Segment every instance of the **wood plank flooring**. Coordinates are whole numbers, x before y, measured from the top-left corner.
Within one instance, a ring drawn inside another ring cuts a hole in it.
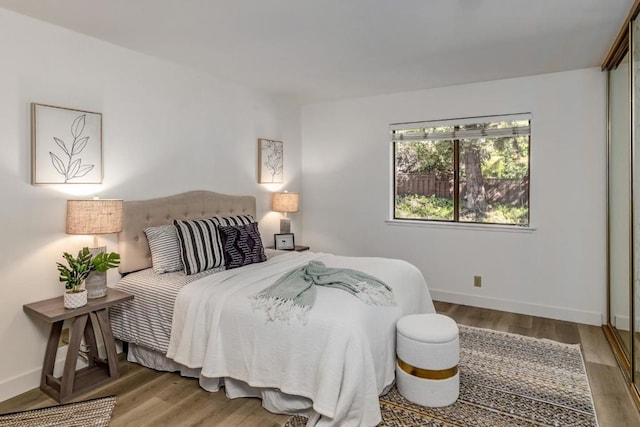
[[[289,416],[272,414],[262,408],[259,399],[226,399],[224,392],[210,393],[199,388],[197,380],[181,377],[177,374],[157,372],[121,359],[121,378],[93,392],[80,396],[77,400],[110,395],[118,395],[118,402],[113,414],[111,427],[134,426],[164,426],[279,427],[285,423]],[[436,302],[436,310],[451,317],[461,324],[498,330],[574,344],[581,343],[600,427],[640,427],[640,415],[636,409],[612,353],[601,329],[597,327],[491,310],[446,303]],[[55,405],[54,401],[38,389],[35,389],[0,403],[0,413],[4,413]]]

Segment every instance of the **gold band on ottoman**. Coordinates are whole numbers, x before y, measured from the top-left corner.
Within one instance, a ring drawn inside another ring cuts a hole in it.
[[[429,370],[415,367],[406,363],[399,358],[397,358],[398,366],[404,371],[410,375],[420,378],[424,379],[437,380],[442,380],[450,378],[454,376],[458,373],[458,365],[451,368],[440,370]]]

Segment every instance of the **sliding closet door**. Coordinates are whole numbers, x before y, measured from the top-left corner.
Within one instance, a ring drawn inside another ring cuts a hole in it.
[[[640,88],[640,24],[638,19],[634,19],[631,26],[632,75],[631,82],[632,92],[632,126],[631,130],[633,162],[632,166],[633,206],[633,248],[634,270],[633,285],[631,295],[631,310],[634,315],[632,325],[633,349],[632,356],[635,360],[631,368],[635,371],[632,378],[637,388],[640,383],[640,342],[638,334],[640,315],[640,202]]]
[[[607,226],[608,312],[607,324],[603,326],[603,330],[623,371],[627,377],[635,404],[640,408],[640,0],[636,0],[615,41],[601,66],[608,76],[608,138],[607,167],[608,171]]]
[[[608,183],[608,212],[609,292],[610,298],[609,321],[629,362],[631,357],[630,305],[630,288],[632,280],[631,263],[631,137],[630,87],[629,55],[625,54],[624,59],[616,68],[609,71],[609,110]]]

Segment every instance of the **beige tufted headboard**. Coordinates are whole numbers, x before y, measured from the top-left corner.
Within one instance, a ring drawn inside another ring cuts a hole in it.
[[[244,214],[250,214],[256,218],[256,200],[254,196],[240,196],[228,195],[207,191],[192,191],[167,197],[138,201],[125,201],[123,205],[123,229],[118,236],[118,249],[121,256],[119,271],[122,274],[151,267],[151,255],[144,229],[148,227],[169,224],[175,219],[197,219],[215,216],[226,216]]]

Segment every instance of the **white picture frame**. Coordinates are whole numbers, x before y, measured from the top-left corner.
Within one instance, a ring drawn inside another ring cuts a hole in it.
[[[284,166],[283,147],[283,143],[284,142],[260,138],[258,141],[258,183],[283,183],[283,172]]]
[[[101,184],[103,179],[102,136],[102,114],[93,112],[41,104],[31,103],[31,143],[32,154],[31,181],[32,185],[45,184]]]
[[[293,233],[281,233],[274,235],[274,245],[275,249],[280,250],[295,250],[295,239]]]

